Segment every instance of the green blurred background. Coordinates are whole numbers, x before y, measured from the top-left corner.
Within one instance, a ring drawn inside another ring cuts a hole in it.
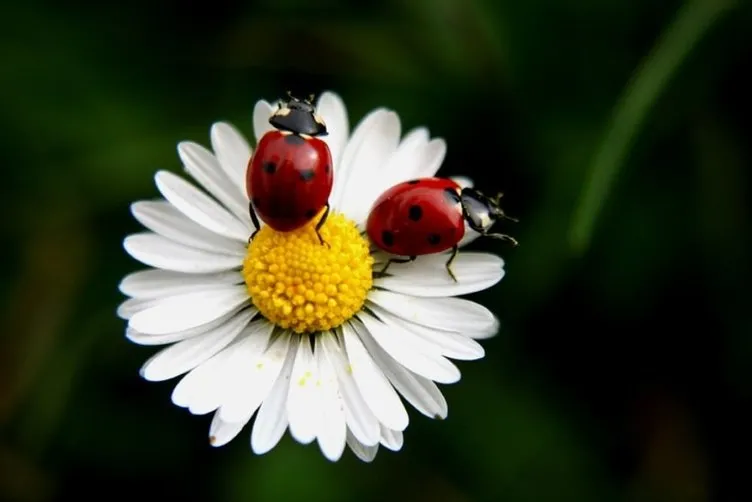
[[[0,287],[0,501],[47,501],[89,495],[102,499],[249,501],[674,501],[749,500],[750,398],[752,394],[752,321],[750,317],[750,119],[752,115],[752,9],[742,1],[568,0],[255,1],[219,0],[209,3],[132,1],[119,3],[4,1],[0,14],[1,276]],[[498,286],[474,296],[502,318],[501,335],[485,343],[487,359],[461,365],[463,381],[444,389],[451,408],[446,422],[431,421],[414,412],[402,453],[381,450],[373,465],[362,464],[349,453],[337,464],[326,462],[315,445],[302,447],[286,436],[279,447],[261,458],[251,454],[247,430],[225,448],[212,449],[207,442],[209,417],[196,417],[170,404],[171,382],[149,384],[138,377],[138,368],[156,348],[129,344],[114,310],[122,298],[116,287],[122,275],[142,267],[122,251],[123,236],[141,229],[129,214],[129,202],[158,195],[152,179],[156,169],[181,170],[175,147],[184,138],[208,145],[211,122],[228,119],[250,137],[252,108],[257,99],[274,100],[289,89],[303,93],[332,89],[344,97],[353,124],[377,105],[398,111],[405,131],[422,124],[449,143],[442,174],[468,174],[489,191],[504,190],[507,212],[522,221],[503,228],[522,242],[516,250],[497,242],[479,242],[473,247],[503,254],[509,273]]]

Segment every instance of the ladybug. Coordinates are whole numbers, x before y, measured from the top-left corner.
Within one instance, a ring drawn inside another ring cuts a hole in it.
[[[417,256],[437,253],[452,249],[452,253],[445,266],[450,276],[456,283],[457,281],[450,267],[458,252],[458,245],[465,233],[465,223],[483,236],[510,241],[516,247],[517,241],[508,235],[488,232],[498,219],[518,220],[505,215],[499,204],[502,193],[491,199],[473,188],[462,188],[451,179],[432,177],[411,180],[394,185],[383,193],[373,204],[366,223],[366,231],[370,239],[379,249],[394,255],[410,257],[406,259],[391,258],[379,273],[383,275],[392,263],[406,263],[415,260]]]
[[[250,199],[249,210],[255,229],[250,239],[260,230],[259,218],[273,229],[282,232],[292,231],[303,226],[316,216],[322,208],[327,208],[316,226],[316,232],[322,245],[323,240],[319,232],[329,213],[329,198],[333,183],[332,155],[327,145],[320,137],[327,134],[326,125],[313,106],[313,96],[306,100],[297,99],[288,93],[289,100],[281,102],[268,121],[275,129],[268,132],[261,138],[249,162],[246,174],[246,190]]]

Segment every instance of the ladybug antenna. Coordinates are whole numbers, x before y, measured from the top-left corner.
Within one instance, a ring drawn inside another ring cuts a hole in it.
[[[517,218],[511,217],[505,214],[505,212],[501,209],[500,204],[501,199],[504,195],[503,192],[499,192],[496,196],[488,199],[492,204],[492,210],[494,215],[499,219],[503,219],[511,221],[516,223],[520,221]]]

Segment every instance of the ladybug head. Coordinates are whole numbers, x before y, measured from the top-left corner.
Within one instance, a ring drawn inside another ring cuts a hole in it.
[[[322,136],[327,134],[327,129],[323,120],[316,112],[315,108],[312,103],[314,96],[312,95],[307,99],[301,100],[294,97],[288,92],[288,100],[280,102],[277,110],[274,111],[269,120],[270,124],[279,130],[288,131],[298,135],[303,134],[313,136]]]
[[[486,196],[477,190],[470,188],[463,188],[461,194],[461,199],[463,215],[469,226],[474,230],[481,233],[486,233],[493,226],[495,222],[501,219],[507,219],[511,221],[517,221],[516,219],[506,215],[500,206],[500,200],[503,195],[502,192],[492,198]]]

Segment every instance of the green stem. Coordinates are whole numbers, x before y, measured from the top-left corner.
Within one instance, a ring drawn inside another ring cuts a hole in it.
[[[584,188],[570,226],[570,243],[574,252],[579,254],[585,251],[589,244],[597,216],[610,191],[615,178],[644,119],[674,73],[696,44],[732,2],[725,0],[691,0],[680,9],[671,25],[666,30],[624,91],[614,110],[609,128],[592,162]]]

